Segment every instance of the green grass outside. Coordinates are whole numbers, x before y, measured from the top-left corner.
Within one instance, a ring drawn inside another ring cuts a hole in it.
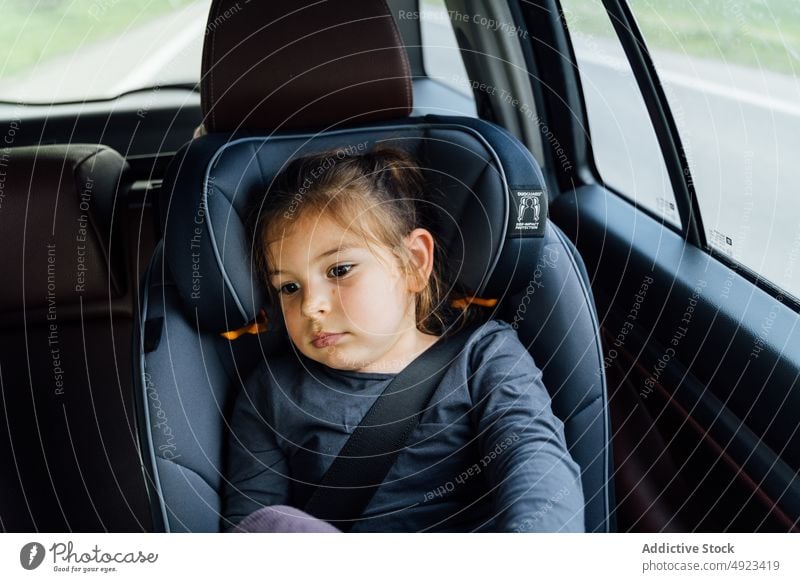
[[[709,59],[787,73],[800,74],[800,0],[628,0],[647,45],[652,49],[683,53]],[[572,30],[599,36],[612,36],[613,30],[600,0],[562,0],[562,5],[568,15],[568,25]]]
[[[628,0],[649,47],[777,71],[800,74],[800,0]],[[10,76],[51,57],[66,54],[77,48],[113,36],[194,1],[190,0],[37,0],[6,0],[0,22],[0,77]],[[561,0],[571,18],[567,21],[573,30],[599,36],[611,36],[613,32],[600,0]]]
[[[0,20],[0,38],[4,40],[0,45],[0,77],[7,77],[25,70],[51,57],[68,54],[79,47],[88,46],[97,41],[117,35],[129,28],[134,28],[164,14],[191,3],[196,0],[6,0]]]

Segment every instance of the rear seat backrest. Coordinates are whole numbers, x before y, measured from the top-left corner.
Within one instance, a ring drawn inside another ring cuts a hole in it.
[[[138,531],[150,529],[149,512],[134,423],[130,365],[130,343],[134,301],[126,265],[124,224],[112,218],[126,208],[120,187],[127,164],[117,152],[96,144],[0,149],[0,267],[5,279],[0,295],[0,531]]]

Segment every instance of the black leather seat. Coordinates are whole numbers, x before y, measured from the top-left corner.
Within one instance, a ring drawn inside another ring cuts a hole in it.
[[[137,443],[130,363],[134,298],[131,292],[122,221],[114,220],[118,210],[124,210],[124,159],[107,147],[88,145],[13,148],[1,151],[3,175],[0,215],[0,266],[5,280],[0,289],[0,498],[0,529],[7,531],[148,531],[151,527],[147,493]]]
[[[212,30],[204,47],[202,99],[208,134],[186,145],[175,157],[164,183],[161,205],[164,237],[144,282],[139,362],[140,398],[146,403],[143,440],[149,448],[149,469],[156,484],[154,514],[166,531],[219,531],[228,415],[239,388],[259,360],[279,351],[287,341],[279,326],[269,332],[226,341],[219,333],[244,326],[265,306],[272,321],[279,321],[253,274],[246,220],[274,176],[287,161],[299,155],[339,147],[365,149],[386,141],[410,151],[424,163],[428,185],[453,219],[441,231],[462,271],[461,281],[480,295],[501,298],[497,315],[513,323],[543,372],[557,414],[564,421],[568,445],[583,472],[586,528],[590,531],[610,530],[613,500],[606,391],[598,324],[585,267],[572,244],[546,217],[547,200],[543,176],[533,157],[511,134],[476,118],[411,117],[411,85],[405,53],[391,17],[382,1],[351,3],[272,2],[249,5],[247,19],[231,18]],[[213,4],[210,22],[225,10],[229,2],[219,1]]]

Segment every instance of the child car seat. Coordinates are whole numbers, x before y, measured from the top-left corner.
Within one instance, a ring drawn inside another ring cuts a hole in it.
[[[166,531],[219,531],[229,413],[236,394],[257,363],[287,345],[278,313],[269,305],[253,269],[245,220],[278,171],[293,157],[338,147],[360,152],[385,142],[404,148],[423,161],[429,189],[438,193],[450,220],[441,229],[464,284],[482,296],[500,298],[496,316],[510,321],[542,370],[557,415],[563,420],[570,453],[581,467],[585,499],[585,523],[588,531],[609,531],[612,526],[611,458],[606,391],[598,324],[586,270],[572,243],[546,217],[547,200],[542,172],[528,150],[505,130],[483,120],[455,117],[412,117],[412,84],[405,52],[390,12],[383,1],[350,3],[288,2],[250,3],[241,14],[221,18],[234,2],[214,1],[204,48],[201,94],[207,134],[185,145],[175,156],[164,182],[161,215],[163,236],[143,285],[137,356],[144,446],[152,479],[154,519]],[[219,333],[253,323],[264,307],[274,330],[229,341]]]

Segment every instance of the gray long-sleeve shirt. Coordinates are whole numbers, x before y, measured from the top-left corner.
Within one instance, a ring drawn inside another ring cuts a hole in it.
[[[584,531],[583,500],[579,468],[566,449],[563,424],[551,411],[550,401],[539,370],[509,324],[490,320],[472,333],[462,353],[449,367],[409,440],[352,531],[420,532],[424,531]],[[357,425],[395,374],[363,373],[335,370],[301,356],[291,353],[259,366],[237,399],[231,421],[232,433],[229,443],[229,463],[224,502],[224,529],[265,505],[291,504],[292,480],[318,483]]]

